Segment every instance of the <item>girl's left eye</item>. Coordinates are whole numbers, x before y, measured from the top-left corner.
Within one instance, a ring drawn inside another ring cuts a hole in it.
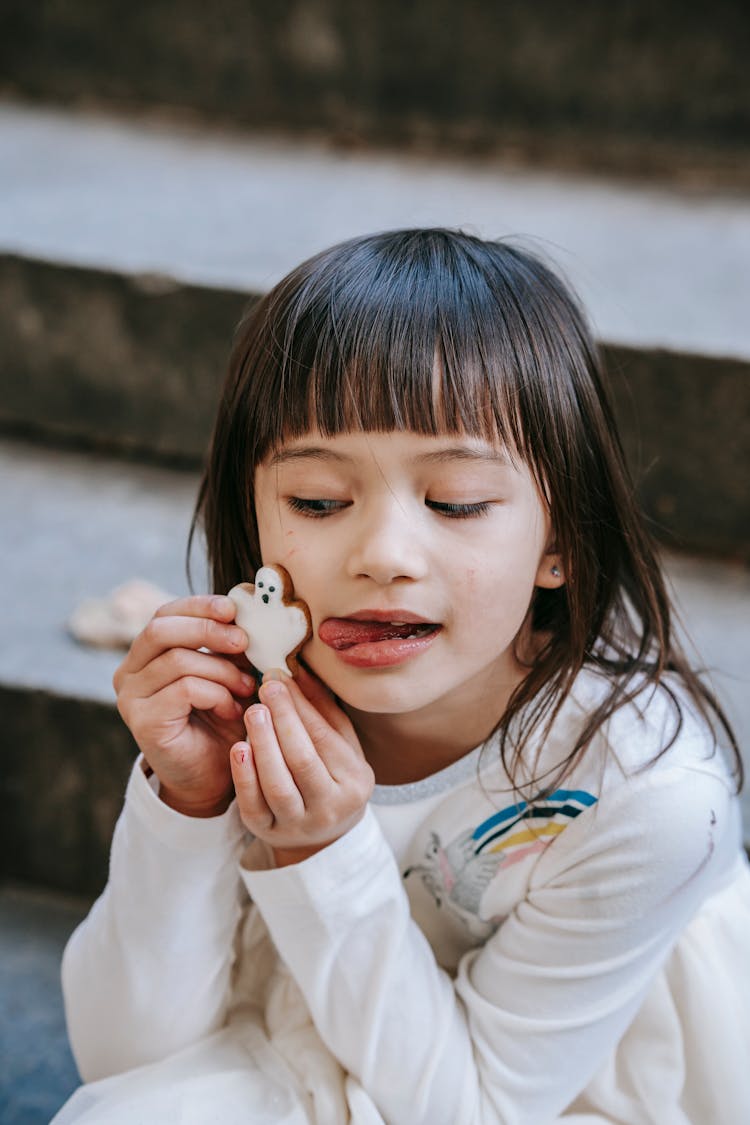
[[[326,499],[305,499],[297,497],[289,497],[287,502],[291,509],[305,516],[313,518],[322,518],[339,511],[347,506],[346,502]]]
[[[427,499],[425,503],[431,509],[449,518],[458,519],[470,518],[486,514],[492,505],[488,501],[464,504],[432,501]]]

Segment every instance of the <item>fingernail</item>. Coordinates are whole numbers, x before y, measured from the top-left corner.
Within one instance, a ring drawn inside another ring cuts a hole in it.
[[[274,668],[268,670],[263,673],[263,683],[281,682],[283,683],[289,677],[283,670]]]
[[[264,697],[274,698],[280,695],[283,691],[283,687],[281,683],[274,680],[268,681],[264,681],[262,689]]]
[[[252,677],[246,674],[241,674],[241,682],[243,687],[250,691],[254,688],[255,681]]]
[[[235,745],[232,749],[232,757],[237,764],[243,766],[249,761],[250,748],[248,743],[242,742]]]
[[[266,725],[268,713],[266,709],[262,707],[252,707],[247,714],[248,721],[252,724],[258,726]]]

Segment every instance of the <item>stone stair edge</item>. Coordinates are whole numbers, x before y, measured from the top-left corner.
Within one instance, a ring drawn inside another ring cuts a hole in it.
[[[334,156],[366,155],[437,164],[463,162],[470,166],[500,165],[511,175],[552,176],[556,178],[628,185],[679,193],[697,199],[715,195],[744,200],[750,187],[750,153],[715,139],[687,143],[649,136],[613,137],[609,129],[583,136],[570,126],[544,130],[507,126],[493,134],[458,129],[452,134],[418,126],[410,133],[399,136],[383,131],[370,130],[366,132],[319,125],[293,126],[283,123],[250,122],[231,118],[216,119],[206,112],[164,103],[156,104],[108,102],[94,96],[75,96],[53,100],[45,95],[35,95],[0,82],[0,107],[59,114],[84,115],[93,121],[110,122],[185,138],[209,134],[228,144],[256,141],[272,146],[294,144],[324,150]]]
[[[227,356],[233,333],[242,315],[257,301],[262,298],[270,287],[250,283],[241,285],[218,281],[209,277],[200,280],[181,275],[179,269],[174,271],[132,268],[126,265],[106,264],[87,260],[73,261],[68,257],[0,246],[0,284],[7,283],[14,273],[22,274],[25,270],[40,277],[46,272],[52,279],[56,275],[75,284],[111,285],[120,294],[132,294],[138,298],[168,307],[170,303],[193,299],[209,302],[215,307],[228,309],[236,314],[229,327],[229,336],[223,339]],[[750,348],[747,354],[728,348],[724,351],[692,347],[670,342],[636,341],[622,339],[616,334],[598,333],[594,325],[594,334],[599,345],[606,350],[628,353],[664,354],[681,360],[706,359],[721,365],[739,365],[750,369]],[[22,308],[12,312],[21,321],[20,332],[34,333],[33,314]]]
[[[0,102],[0,163],[8,161],[0,213],[0,249],[105,269],[112,265],[164,285],[163,275],[221,288],[262,291],[300,261],[330,244],[369,231],[418,226],[445,226],[513,240],[541,255],[570,279],[604,339],[706,354],[750,357],[750,340],[743,299],[750,212],[747,196],[659,187],[653,184],[515,169],[498,159],[480,161],[416,158],[407,153],[339,152],[320,142],[250,136],[228,138],[214,130],[193,131],[88,113],[14,107]]]
[[[258,294],[0,253],[0,334],[5,350],[0,432],[81,448],[92,448],[130,458],[194,468],[202,463],[236,324]],[[750,557],[750,506],[743,482],[750,453],[750,359],[698,355],[659,348],[604,343],[611,385],[627,455],[645,508],[659,536],[676,549],[740,557]]]
[[[366,2],[353,9],[342,1],[279,7],[219,2],[208,11],[193,0],[182,7],[179,21],[161,5],[113,13],[114,4],[104,2],[93,11],[79,0],[35,12],[20,0],[7,0],[0,20],[3,87],[22,96],[145,108],[163,106],[175,113],[201,113],[213,121],[325,128],[352,144],[376,136],[447,141],[475,147],[519,130],[538,137],[563,132],[582,139],[592,129],[605,153],[613,137],[641,148],[667,137],[717,148],[717,141],[741,150],[747,124],[746,25],[739,6],[720,0],[708,22],[671,0],[656,10],[644,0],[601,17],[594,5],[573,21],[551,0],[534,6],[478,4],[456,24],[456,8],[445,0],[415,6],[408,20],[394,18],[393,6]],[[498,66],[498,43],[507,43],[510,34],[517,50],[504,50]],[[117,20],[118,36],[111,35],[112,19]]]
[[[88,278],[96,285],[112,285],[121,293],[131,293],[143,299],[164,305],[187,298],[212,301],[215,306],[238,310],[224,341],[227,355],[233,333],[241,316],[256,302],[263,297],[270,287],[251,283],[240,285],[215,280],[208,276],[200,280],[182,275],[179,269],[174,271],[134,268],[85,260],[75,261],[68,257],[0,246],[0,285],[4,282],[7,275],[26,270],[43,274],[63,276],[74,283],[85,283]],[[619,338],[617,334],[597,333],[594,325],[594,334],[599,346],[606,350],[628,354],[661,354],[681,360],[704,359],[722,365],[738,365],[750,369],[750,348],[747,355],[727,347],[726,351],[698,348],[672,343],[647,340],[636,342]],[[33,326],[21,310],[21,331],[33,332]]]
[[[113,705],[94,700],[62,696],[53,692],[0,684],[0,713],[4,727],[2,752],[3,766],[0,784],[0,844],[3,856],[0,879],[46,887],[62,893],[85,896],[98,894],[106,882],[109,846],[137,749]]]

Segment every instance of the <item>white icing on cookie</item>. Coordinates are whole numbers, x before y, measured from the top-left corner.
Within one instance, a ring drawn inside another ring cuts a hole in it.
[[[309,614],[303,601],[290,601],[292,587],[288,574],[282,567],[264,566],[257,571],[254,584],[242,583],[232,588],[228,594],[236,606],[236,624],[248,633],[249,643],[246,653],[252,665],[261,672],[276,668],[291,676],[292,672],[286,662],[289,655],[298,651],[311,632]]]

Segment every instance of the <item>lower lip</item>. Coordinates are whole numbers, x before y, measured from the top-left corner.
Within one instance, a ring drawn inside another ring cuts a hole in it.
[[[396,666],[424,653],[436,639],[441,630],[437,628],[435,631],[420,637],[408,638],[397,638],[375,642],[360,643],[344,649],[332,649],[336,656],[349,665],[362,668],[374,668]]]

